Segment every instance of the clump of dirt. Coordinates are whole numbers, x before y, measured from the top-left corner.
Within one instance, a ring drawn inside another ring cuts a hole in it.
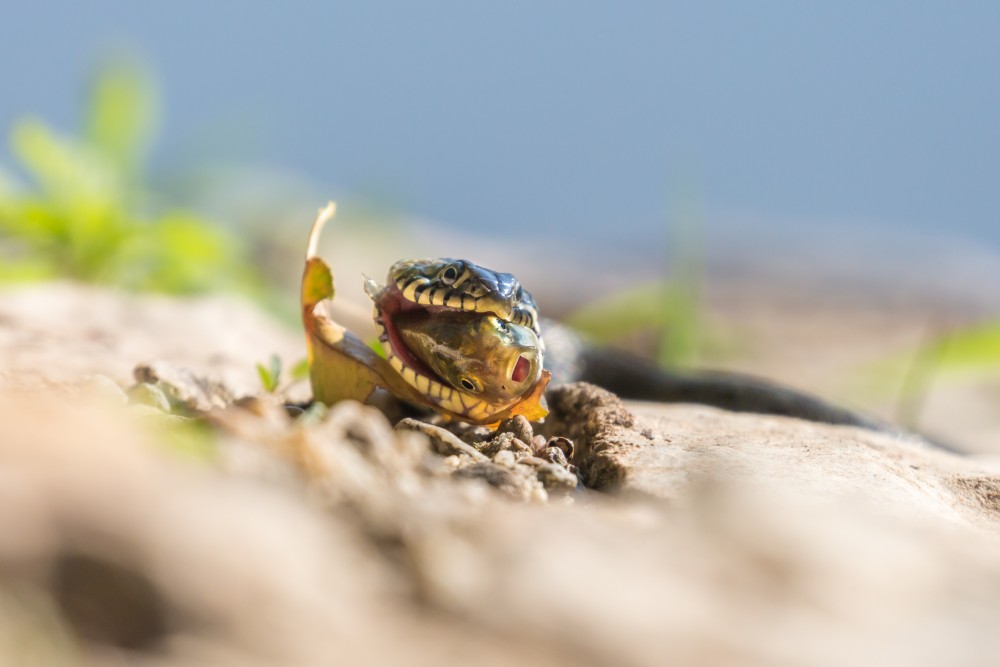
[[[543,429],[558,443],[562,434],[576,445],[575,462],[582,472],[581,479],[586,486],[596,489],[609,489],[618,487],[625,472],[621,466],[615,465],[608,459],[600,455],[612,447],[620,448],[624,440],[617,435],[634,426],[635,419],[616,395],[597,386],[585,383],[574,383],[555,387],[548,392],[547,397],[551,411]]]
[[[571,493],[580,485],[579,471],[573,463],[575,446],[568,437],[535,435],[532,424],[519,415],[503,422],[495,429],[448,421],[434,415],[424,420],[409,417],[401,419],[394,424],[395,431],[426,436],[430,452],[441,459],[426,465],[427,470],[443,471],[460,480],[477,480],[518,500],[544,502],[554,495],[572,503]],[[126,390],[131,402],[145,410],[156,409],[167,415],[207,422],[223,430],[236,429],[249,436],[252,425],[241,423],[251,419],[245,415],[235,416],[233,409],[247,411],[274,427],[295,429],[319,421],[328,409],[320,404],[304,405],[283,404],[280,396],[254,396],[240,397],[219,379],[199,376],[190,370],[161,361],[137,366],[134,373],[136,384]],[[382,433],[376,433],[383,425],[375,426],[372,421],[388,422],[374,410],[362,412],[365,416],[347,435],[357,441],[366,443],[371,456]],[[291,457],[309,467],[301,451]],[[390,414],[402,413],[397,409],[391,409]]]

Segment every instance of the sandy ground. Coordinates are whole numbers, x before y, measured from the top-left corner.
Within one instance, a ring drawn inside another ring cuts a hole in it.
[[[1000,470],[996,459],[955,456],[897,436],[784,418],[737,414],[699,406],[623,405],[608,393],[586,385],[566,385],[550,395],[552,412],[539,436],[567,435],[577,444],[572,460],[591,488],[569,488],[557,451],[525,451],[526,432],[501,447],[443,449],[414,433],[396,430],[373,408],[342,402],[324,417],[308,412],[292,417],[274,396],[233,404],[201,377],[192,387],[200,425],[216,435],[207,441],[184,420],[144,404],[124,405],[133,364],[160,359],[224,378],[235,390],[261,393],[252,364],[277,351],[290,363],[301,355],[301,335],[277,326],[250,304],[218,296],[184,301],[62,284],[37,286],[4,293],[0,303],[0,528],[0,663],[41,665],[470,664],[493,665],[805,665],[985,665],[997,656]],[[900,327],[890,346],[905,343],[907,318],[876,309],[816,308],[816,300],[775,304],[771,317],[759,302],[714,295],[711,302],[732,326],[755,332],[740,364],[823,390],[828,374],[883,350],[850,342],[877,339],[888,321]],[[824,362],[805,373],[811,353]],[[826,358],[833,340],[841,357]]]
[[[976,322],[983,316],[951,303],[917,301],[884,289],[833,295],[807,287],[797,291],[787,287],[771,289],[764,283],[746,288],[723,284],[708,294],[709,321],[731,339],[740,341],[738,351],[716,362],[726,368],[761,375],[798,387],[854,408],[872,412],[894,422],[903,418],[902,395],[904,386],[929,338],[953,327]],[[1000,370],[985,369],[961,374],[942,372],[931,374],[922,393],[915,426],[924,433],[964,451],[976,453],[1000,453]]]

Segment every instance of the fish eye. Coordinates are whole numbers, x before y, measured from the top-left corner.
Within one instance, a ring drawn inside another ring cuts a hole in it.
[[[503,320],[498,320],[497,328],[502,332],[506,332],[510,330],[509,329],[507,322]]]
[[[452,285],[458,277],[458,269],[454,265],[450,265],[444,269],[440,275],[441,281],[448,285]]]
[[[476,386],[473,381],[468,378],[464,377],[460,379],[460,384],[468,391],[476,391]]]

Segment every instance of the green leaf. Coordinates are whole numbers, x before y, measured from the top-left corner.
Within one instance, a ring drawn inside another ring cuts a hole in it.
[[[663,308],[664,282],[648,283],[601,298],[592,301],[569,316],[566,320],[567,324],[589,335],[601,343],[607,343],[640,329],[648,327],[663,327],[667,321],[666,313]]]
[[[993,321],[962,330],[954,331],[942,337],[938,342],[942,346],[941,363],[943,370],[986,370],[1000,367],[1000,322]]]
[[[647,331],[654,333],[659,340],[656,352],[657,360],[661,365],[670,366],[689,363],[697,357],[703,345],[700,334],[700,306],[697,298],[687,286],[668,282],[659,281],[641,285],[592,302],[566,318],[567,324],[603,344],[610,344],[621,338],[638,332]]]
[[[157,95],[150,76],[147,72],[133,64],[134,60],[127,64],[123,61],[114,62],[100,69],[94,78],[89,93],[89,102],[85,122],[87,140],[115,166],[119,176],[125,180],[135,180],[144,160],[156,125],[157,109]]]
[[[309,363],[307,358],[303,358],[294,365],[291,370],[290,373],[292,380],[297,381],[303,380],[309,378]]]
[[[12,151],[23,167],[41,187],[44,194],[71,209],[83,202],[117,200],[119,194],[114,175],[108,163],[90,149],[66,137],[60,135],[38,120],[29,118],[16,122],[11,135]]]
[[[280,381],[282,366],[281,358],[278,355],[274,354],[270,357],[268,366],[260,363],[256,364],[256,368],[263,387],[268,393],[274,393],[278,388]]]
[[[93,81],[84,121],[84,137],[64,136],[32,117],[16,123],[11,132],[11,151],[28,177],[26,187],[17,187],[0,173],[0,231],[5,235],[0,246],[0,281],[57,275],[84,281],[106,283],[128,288],[183,293],[236,288],[258,298],[263,288],[246,260],[246,250],[233,234],[191,213],[172,211],[163,214],[147,211],[146,192],[139,173],[156,122],[156,95],[150,78],[132,63],[119,62],[101,70]]]

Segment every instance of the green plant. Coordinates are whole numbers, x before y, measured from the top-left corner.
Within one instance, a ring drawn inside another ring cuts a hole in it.
[[[11,152],[28,183],[19,185],[10,172],[0,171],[0,280],[19,280],[61,277],[122,286],[131,289],[186,293],[222,288],[256,289],[255,280],[244,260],[244,251],[236,237],[192,212],[160,207],[145,180],[145,162],[156,123],[157,106],[154,88],[147,75],[137,68],[119,63],[103,68],[90,86],[81,136],[62,135],[33,117],[16,122],[10,134]]]
[[[927,399],[935,384],[945,381],[993,376],[1000,371],[1000,321],[992,320],[962,327],[933,326],[921,344],[904,352],[891,355],[859,370],[855,383],[860,387],[866,387],[869,400],[875,401],[895,397],[897,422],[908,428],[917,429]]]
[[[283,368],[281,358],[276,354],[272,354],[267,364],[260,363],[256,364],[256,369],[264,390],[269,393],[276,393],[280,387]],[[306,379],[309,374],[309,367],[307,359],[302,359],[293,366],[289,373],[291,382],[295,382]]]
[[[592,302],[566,318],[567,324],[602,344],[609,344],[628,336],[644,333],[653,337],[652,353],[659,365],[672,367],[692,365],[701,359],[713,344],[704,328],[700,291],[703,271],[700,238],[703,225],[701,216],[687,210],[672,216],[669,229],[671,245],[670,262],[664,279],[645,283]]]

